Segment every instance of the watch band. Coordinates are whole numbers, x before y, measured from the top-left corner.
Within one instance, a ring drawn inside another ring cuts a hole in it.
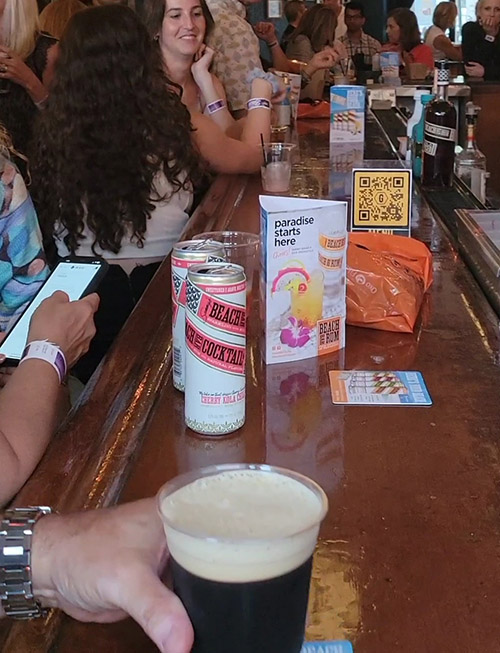
[[[42,616],[46,613],[33,595],[31,565],[31,555],[33,528],[39,518],[52,512],[51,508],[43,506],[19,508],[6,510],[0,524],[0,598],[5,615],[19,619],[29,619]]]

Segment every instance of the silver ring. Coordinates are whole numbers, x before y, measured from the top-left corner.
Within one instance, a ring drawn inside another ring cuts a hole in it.
[[[5,64],[1,64],[0,67],[0,71],[4,73],[7,71],[7,66]]]

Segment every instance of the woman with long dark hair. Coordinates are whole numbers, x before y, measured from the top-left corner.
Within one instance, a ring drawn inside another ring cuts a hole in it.
[[[429,71],[433,70],[434,66],[434,59],[432,49],[428,46],[422,43],[421,35],[416,16],[410,9],[402,8],[398,8],[390,12],[387,19],[387,34],[389,42],[382,47],[382,51],[392,51],[400,53],[403,65],[407,66],[411,63],[421,63],[427,66]]]
[[[33,193],[44,232],[55,239],[58,255],[101,255],[113,264],[101,290],[101,307],[96,318],[98,341],[93,343],[94,350],[99,349],[90,371],[106,350],[160,263],[180,237],[188,218],[193,191],[207,165],[223,172],[255,172],[261,167],[261,148],[230,139],[207,118],[199,114],[190,122],[190,114],[179,99],[179,90],[165,75],[159,53],[142,22],[130,8],[115,5],[92,8],[76,14],[71,19],[60,43],[60,57],[51,96],[38,126],[37,148],[33,158]],[[270,98],[272,85],[260,78],[259,93]],[[269,121],[269,111],[261,107],[249,112],[249,121],[265,113],[264,119]],[[89,369],[80,378],[88,378]]]
[[[167,76],[182,88],[181,99],[192,114],[203,113],[219,125],[225,132],[240,136],[243,141],[254,142],[260,136],[262,125],[251,122],[250,126],[258,131],[249,134],[249,126],[246,122],[237,124],[228,110],[226,94],[222,83],[210,70],[215,50],[205,45],[205,37],[209,35],[214,22],[205,0],[150,0],[142,3],[136,3],[136,11],[144,22],[151,36],[160,49]],[[258,92],[253,84],[250,84],[250,98],[258,97]]]

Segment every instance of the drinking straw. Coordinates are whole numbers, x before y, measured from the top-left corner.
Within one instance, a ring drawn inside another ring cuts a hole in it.
[[[264,143],[263,133],[260,134],[261,144],[262,150],[264,163],[264,167],[267,167],[267,161]]]

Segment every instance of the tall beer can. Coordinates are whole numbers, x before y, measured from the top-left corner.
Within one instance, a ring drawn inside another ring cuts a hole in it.
[[[224,249],[222,243],[211,240],[187,240],[174,245],[171,256],[172,298],[173,361],[173,384],[176,389],[184,392],[185,380],[185,312],[186,278],[188,268],[195,263],[202,263],[208,261],[224,261]]]
[[[186,353],[185,418],[187,426],[196,432],[207,435],[222,435],[235,431],[243,425],[245,420],[245,371],[246,349],[246,280],[243,267],[235,264],[225,263],[195,264],[188,269],[186,289]]]

